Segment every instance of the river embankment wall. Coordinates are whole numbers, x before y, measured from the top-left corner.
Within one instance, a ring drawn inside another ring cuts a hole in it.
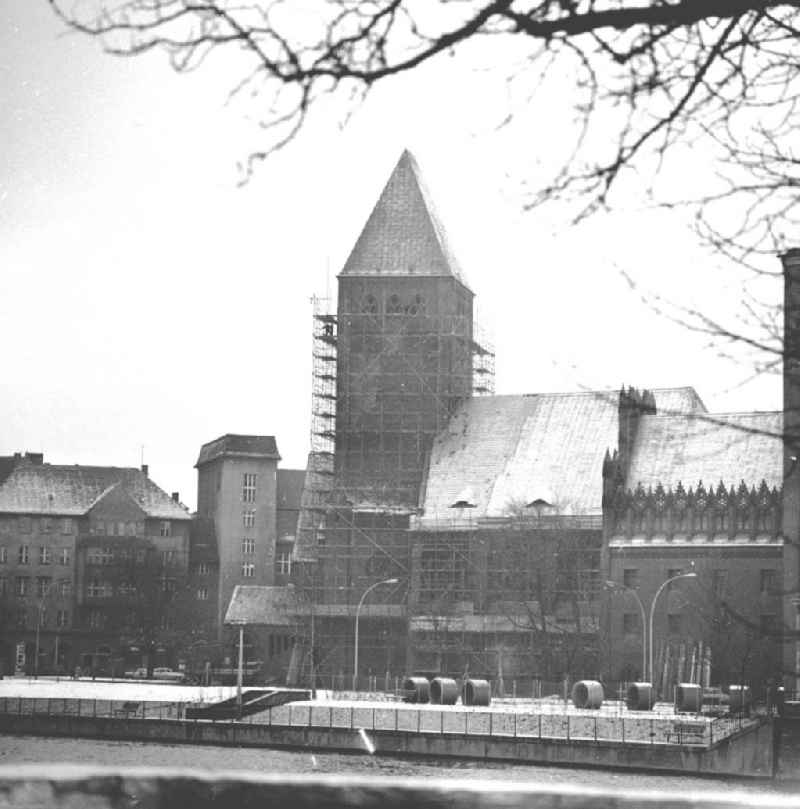
[[[765,719],[706,747],[690,745],[562,739],[500,738],[493,736],[446,734],[390,730],[370,730],[368,740],[380,754],[465,758],[538,764],[630,769],[714,776],[769,778],[774,774],[774,721]],[[349,728],[284,727],[236,722],[53,715],[21,715],[5,714],[0,718],[4,732],[11,734],[81,737],[109,740],[233,746],[300,748],[310,750],[365,751],[365,739],[360,731]]]

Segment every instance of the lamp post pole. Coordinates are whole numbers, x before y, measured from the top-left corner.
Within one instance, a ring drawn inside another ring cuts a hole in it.
[[[356,691],[358,671],[359,633],[359,617],[361,608],[368,594],[374,589],[382,585],[396,584],[400,581],[396,578],[390,578],[373,584],[364,591],[358,603],[355,615],[354,640],[354,666],[352,686],[353,691]]]
[[[34,675],[34,679],[38,679],[38,674],[40,647],[40,630],[42,622],[42,618],[45,602],[53,585],[52,581],[44,590],[40,599],[38,610],[35,643]]]
[[[605,583],[608,588],[629,592],[633,595],[639,607],[641,615],[642,637],[642,679],[646,681],[648,676],[647,667],[647,619],[644,605],[637,591],[631,587],[610,580]]]
[[[244,635],[244,625],[242,624],[239,629],[238,669],[237,670],[237,709],[239,717],[241,717],[242,707],[242,695],[244,651],[243,647]]]
[[[680,574],[667,579],[660,585],[651,601],[649,619],[649,661],[650,681],[655,689],[654,675],[653,650],[654,645],[653,642],[653,622],[656,604],[661,593],[667,585],[679,579],[690,578],[696,578],[697,574],[693,572]]]

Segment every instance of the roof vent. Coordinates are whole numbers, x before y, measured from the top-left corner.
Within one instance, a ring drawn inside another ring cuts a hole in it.
[[[147,464],[142,464],[141,469],[141,471],[146,478],[148,476],[149,468]]]
[[[172,492],[171,495],[172,500],[176,503],[180,503],[179,492]]]
[[[469,486],[461,491],[454,501],[450,506],[450,508],[473,508],[477,507],[476,498],[473,491]]]

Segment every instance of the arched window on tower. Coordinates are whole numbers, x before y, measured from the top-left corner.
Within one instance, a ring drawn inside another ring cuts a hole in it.
[[[362,312],[366,314],[378,314],[378,300],[372,295],[367,293],[362,302]]]
[[[390,315],[402,314],[403,308],[401,300],[399,296],[393,293],[389,298],[386,305],[386,313]]]
[[[425,302],[424,298],[421,294],[417,294],[411,303],[406,308],[407,313],[411,316],[417,316],[425,313]]]

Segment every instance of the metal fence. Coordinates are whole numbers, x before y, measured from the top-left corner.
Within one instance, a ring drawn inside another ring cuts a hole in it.
[[[64,698],[27,698],[5,697],[0,699],[0,713],[15,715],[32,715],[94,717],[165,719],[178,719],[184,715],[184,703],[117,700]]]

